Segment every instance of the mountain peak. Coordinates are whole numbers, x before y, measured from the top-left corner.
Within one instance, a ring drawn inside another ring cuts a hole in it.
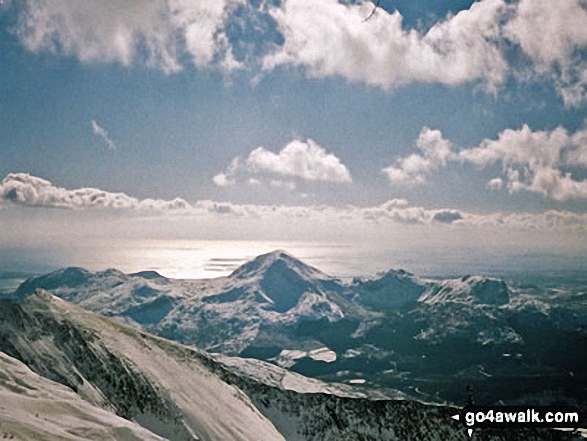
[[[278,250],[259,256],[237,268],[229,277],[234,280],[258,287],[259,291],[264,293],[265,297],[271,301],[275,310],[279,312],[285,312],[296,306],[304,294],[310,292],[320,292],[319,283],[329,278],[318,270],[305,264],[282,250]]]
[[[229,277],[234,278],[247,278],[272,272],[281,270],[286,271],[292,271],[304,278],[322,278],[325,276],[319,270],[304,263],[283,250],[273,250],[275,251],[260,255],[244,264],[235,270]]]

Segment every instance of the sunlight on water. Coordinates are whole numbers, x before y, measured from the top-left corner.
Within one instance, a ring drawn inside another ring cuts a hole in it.
[[[227,275],[243,263],[261,254],[280,249],[332,276],[344,277],[370,274],[391,269],[403,269],[420,276],[446,277],[473,274],[502,277],[525,278],[533,274],[562,276],[578,271],[585,275],[587,263],[586,256],[544,252],[531,253],[499,248],[428,247],[424,248],[406,247],[389,247],[384,244],[362,243],[343,244],[295,241],[181,240],[110,240],[99,243],[86,243],[80,246],[19,249],[0,249],[0,272],[6,270],[45,273],[61,267],[78,266],[93,271],[115,268],[127,273],[153,269],[166,277],[192,279],[213,278]]]
[[[100,246],[92,257],[79,250],[72,258],[79,265],[92,270],[102,269],[113,266],[127,273],[142,270],[154,270],[167,277],[192,279],[197,278],[213,278],[227,275],[243,263],[259,255],[278,249],[282,249],[309,264],[341,276],[353,269],[345,267],[344,263],[349,261],[344,257],[349,251],[349,246],[300,242],[231,241],[221,241],[183,240],[179,241],[161,240],[149,240],[147,241],[126,241]]]

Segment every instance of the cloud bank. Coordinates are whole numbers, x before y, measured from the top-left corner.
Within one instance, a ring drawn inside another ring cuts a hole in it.
[[[173,215],[203,217],[208,216],[241,219],[261,219],[269,221],[290,222],[297,221],[316,221],[323,225],[359,225],[391,223],[409,225],[436,225],[451,228],[499,228],[509,230],[556,231],[574,231],[587,232],[587,213],[580,213],[552,210],[541,213],[518,213],[506,214],[498,213],[481,215],[449,208],[436,209],[412,206],[405,199],[393,199],[373,207],[313,205],[309,206],[288,206],[239,204],[202,200],[190,203],[180,198],[171,200],[151,199],[138,199],[123,193],[114,193],[92,188],[83,188],[70,190],[55,186],[49,181],[23,173],[11,173],[6,176],[0,185],[0,201],[6,204],[32,208],[47,208],[77,210],[113,210],[169,216]]]
[[[178,198],[172,200],[148,199],[140,200],[122,193],[114,193],[92,188],[83,188],[71,190],[55,186],[47,180],[24,173],[11,173],[6,176],[0,186],[0,198],[13,204],[28,207],[37,207],[67,209],[78,210],[94,208],[99,209],[116,209],[137,210],[155,212],[184,212],[193,210],[192,206],[182,199]]]
[[[309,76],[319,78],[338,76],[351,80],[387,88],[416,81],[421,82],[453,85],[476,80],[484,80],[490,88],[503,82],[507,68],[507,64],[495,42],[500,36],[499,20],[506,10],[506,3],[501,0],[487,0],[473,4],[471,8],[437,23],[425,34],[413,29],[405,31],[401,14],[397,11],[391,14],[380,8],[367,22],[363,21],[373,10],[372,3],[342,4],[335,0],[325,0],[318,2],[310,0],[284,0],[280,7],[272,8],[271,13],[285,39],[285,44],[263,60],[264,69],[271,70],[283,64],[304,67]]]

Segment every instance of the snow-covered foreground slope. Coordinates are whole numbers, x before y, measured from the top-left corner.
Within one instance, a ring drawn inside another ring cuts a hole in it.
[[[134,441],[160,441],[164,439],[136,424],[87,402],[69,388],[40,376],[34,373],[20,361],[0,352],[0,437],[22,440],[44,439],[80,441],[80,439]]]
[[[123,418],[135,421],[155,433],[173,440],[257,440],[261,439],[278,440],[283,438],[271,423],[254,406],[246,395],[236,387],[225,382],[187,349],[160,339],[144,334],[95,314],[87,312],[45,292],[40,291],[20,304],[2,305],[1,348],[4,352],[22,360],[35,372],[70,387],[90,403],[113,411]]]
[[[85,310],[40,290],[21,302],[0,300],[0,350],[6,354],[0,356],[0,392],[9,399],[0,403],[0,431],[26,439],[30,435],[45,435],[41,439],[101,439],[158,439],[157,435],[170,440],[328,440],[468,440],[462,427],[451,418],[455,408],[427,405],[414,401],[389,399],[382,393],[375,399],[364,392],[311,380],[260,361],[221,357],[219,361],[203,352],[148,334]],[[545,439],[545,432],[516,431],[505,434],[486,435],[489,440]],[[61,428],[51,425],[57,417],[65,421]],[[43,421],[40,428],[35,429],[35,418]],[[68,433],[61,438],[57,430],[64,430]],[[14,358],[28,366],[34,373]]]

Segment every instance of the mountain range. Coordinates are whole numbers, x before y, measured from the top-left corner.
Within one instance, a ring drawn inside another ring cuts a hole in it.
[[[279,250],[251,260],[226,277],[204,280],[178,280],[166,278],[151,270],[127,275],[114,269],[93,273],[80,268],[67,268],[25,281],[3,304],[0,346],[9,365],[19,360],[40,376],[69,387],[86,402],[141,425],[125,428],[130,433],[144,429],[168,439],[258,439],[226,422],[214,420],[227,400],[238,427],[246,426],[270,439],[409,439],[458,439],[463,429],[444,421],[455,405],[462,405],[472,387],[477,403],[564,403],[585,406],[587,394],[586,383],[587,311],[584,292],[508,284],[504,280],[470,275],[446,280],[423,279],[399,269],[369,277],[333,278]],[[414,429],[412,411],[439,418],[429,427]],[[190,394],[207,397],[201,407],[180,400]],[[199,375],[213,376],[218,383],[197,382]],[[115,379],[101,378],[105,371]]]

